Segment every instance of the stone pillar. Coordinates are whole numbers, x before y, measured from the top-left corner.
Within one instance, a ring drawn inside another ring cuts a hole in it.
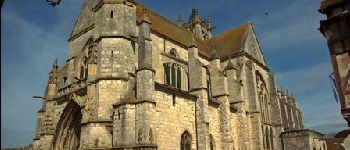
[[[209,134],[208,132],[210,124],[209,125],[208,108],[208,96],[207,91],[208,93],[206,74],[207,71],[199,60],[198,54],[198,50],[194,36],[193,35],[188,48],[188,50],[189,82],[189,88],[190,94],[198,96],[197,97],[196,106],[196,112],[197,144],[197,149],[200,150],[205,150],[209,149]]]
[[[213,50],[213,54],[211,56],[210,64],[209,66],[210,78],[212,93],[212,98],[216,100],[215,101],[219,103],[219,114],[221,138],[222,148],[226,150],[230,150],[234,149],[233,139],[231,133],[232,135],[231,119],[230,104],[228,97],[229,96],[227,82],[227,78],[221,70],[220,65],[220,60],[218,56],[217,57],[216,52],[217,51]]]
[[[135,147],[136,141],[135,137],[137,136],[136,129],[135,119],[136,113],[136,106],[133,104],[122,103],[118,105],[114,105],[114,109],[113,130],[113,147],[116,148],[127,148],[127,147],[131,148]]]
[[[136,96],[136,120],[135,122],[136,126],[135,130],[136,134],[136,148],[141,149],[146,148],[151,149],[157,149],[156,141],[157,137],[156,132],[156,118],[154,114],[156,114],[156,103],[153,97],[155,92],[154,87],[154,81],[155,71],[153,67],[152,50],[150,34],[151,30],[150,29],[151,24],[146,13],[144,13],[142,19],[140,23],[139,31],[140,35],[139,39],[138,58],[138,67],[136,75]]]
[[[95,96],[89,98],[95,98],[93,112],[96,116],[91,119],[87,122],[83,124],[81,131],[81,137],[80,148],[86,149],[93,148],[112,148],[113,138],[113,104],[121,102],[126,96],[130,87],[129,83],[130,77],[135,71],[135,58],[132,38],[136,37],[137,33],[136,18],[136,7],[134,4],[124,0],[115,0],[96,4],[92,10],[94,14],[95,20],[94,36],[97,50],[96,69],[95,88],[92,87],[88,89],[91,92],[95,92]],[[91,70],[95,68],[90,65]]]

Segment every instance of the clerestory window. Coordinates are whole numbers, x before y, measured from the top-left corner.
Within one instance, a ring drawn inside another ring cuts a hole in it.
[[[175,64],[166,63],[168,64],[164,64],[164,78],[165,84],[167,84],[177,88],[180,88],[181,90],[181,82],[182,78],[181,73],[182,75],[181,67],[177,64],[173,63]]]

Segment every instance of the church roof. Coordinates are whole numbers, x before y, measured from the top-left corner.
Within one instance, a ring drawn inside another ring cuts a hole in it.
[[[147,13],[147,15],[151,23],[152,23],[151,28],[153,30],[185,46],[189,46],[191,41],[192,35],[191,31],[190,31],[185,28],[174,23],[162,16],[156,13],[151,10],[140,4],[137,4],[137,14],[138,22],[140,21],[143,15],[143,13]],[[198,52],[202,55],[208,58],[209,58],[209,49],[202,40],[196,37],[195,40],[198,47],[200,51]]]
[[[212,48],[216,48],[218,57],[222,59],[228,57],[233,54],[238,53],[244,46],[245,33],[249,27],[249,22],[237,28],[231,30],[212,38],[208,40],[204,41],[197,37],[195,37],[195,42],[199,50],[199,54],[204,57],[209,60]],[[192,32],[188,29],[173,22],[153,11],[140,3],[136,3],[136,10],[137,20],[140,24],[145,13],[151,23],[151,29],[184,46],[187,47],[191,45]],[[94,19],[92,9],[98,1],[96,0],[85,0],[82,9],[71,34],[70,39],[77,35],[85,29],[92,25],[94,23]]]
[[[242,49],[244,45],[244,42],[245,34],[249,26],[249,23],[247,23],[237,28],[231,29],[231,30],[212,38],[207,41],[207,45],[211,45],[212,46],[216,49],[219,56],[221,58],[226,56],[227,57],[233,54],[239,53]]]
[[[236,28],[229,31],[219,35],[206,41],[204,41],[196,37],[196,43],[198,47],[200,54],[208,58],[210,57],[211,51],[211,47],[216,49],[219,57],[222,58],[239,52],[242,48],[244,41],[246,31],[249,27],[249,23],[248,23]],[[141,4],[137,4],[137,17],[139,22],[142,17],[143,13],[147,13],[147,15],[152,23],[151,28],[161,34],[166,36],[171,39],[185,46],[189,46],[191,41],[192,35],[191,31],[183,27],[176,24],[162,16],[158,14],[147,8]]]
[[[84,2],[81,8],[80,14],[78,18],[75,23],[74,27],[70,35],[70,39],[77,35],[83,30],[87,28],[94,23],[94,15],[92,11],[93,7],[100,1],[96,0],[84,0]]]

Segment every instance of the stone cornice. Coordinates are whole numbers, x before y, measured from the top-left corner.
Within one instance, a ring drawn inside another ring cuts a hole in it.
[[[122,106],[122,105],[133,104],[147,103],[151,103],[155,104],[157,103],[153,100],[141,100],[137,101],[138,100],[134,101],[125,101],[114,104],[113,103],[113,108],[116,108]]]
[[[190,100],[195,101],[197,100],[197,96],[191,94],[187,91],[183,91],[181,90],[168,85],[162,84],[155,82],[155,90],[158,91],[164,92],[171,95],[174,95],[189,99]]]
[[[137,149],[150,148],[155,149],[153,148],[157,149],[159,147],[155,144],[136,144],[138,145],[134,144],[136,145],[122,145],[113,147],[112,150],[128,149]]]
[[[182,59],[175,57],[163,52],[161,52],[161,55],[165,56],[176,61],[185,65],[188,65],[188,62]]]
[[[105,119],[106,120],[89,120],[85,122],[82,122],[81,125],[84,126],[88,124],[95,123],[111,124],[113,123],[113,120],[109,120]]]

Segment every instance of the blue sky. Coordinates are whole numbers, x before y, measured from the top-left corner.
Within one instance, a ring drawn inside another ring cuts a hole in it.
[[[319,21],[325,17],[317,12],[320,0],[285,0],[281,1],[271,0],[248,0],[244,1],[236,0],[200,0],[176,0],[164,0],[160,1],[150,0],[139,0],[146,5],[171,20],[175,20],[180,13],[187,20],[193,6],[200,9],[202,17],[210,16],[215,27],[214,35],[218,34],[247,22],[252,21],[269,67],[277,76],[278,85],[294,93],[299,107],[303,113],[305,127],[317,130],[326,134],[332,133],[347,128],[345,123],[340,114],[339,106],[334,100],[328,76],[332,71],[326,41],[318,31]],[[6,0],[1,11],[1,148],[23,146],[32,142],[36,123],[36,112],[41,108],[41,101],[31,98],[35,95],[42,95],[47,82],[48,74],[56,57],[61,65],[66,60],[67,52],[67,40],[77,17],[83,0],[63,0],[59,6],[52,8],[43,0],[32,1],[14,0]],[[270,14],[265,15],[266,11]]]

